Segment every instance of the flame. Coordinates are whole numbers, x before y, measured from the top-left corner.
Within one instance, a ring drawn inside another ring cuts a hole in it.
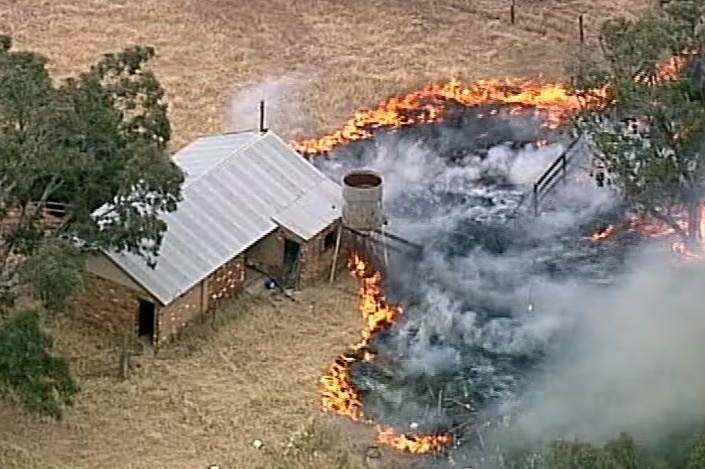
[[[679,236],[677,230],[665,223],[659,220],[653,220],[642,217],[634,216],[630,217],[625,224],[627,231],[639,233],[644,236],[656,239],[664,239],[670,243],[670,248],[678,257],[681,261],[705,261],[705,204],[701,208],[701,218],[698,236],[699,244],[694,246],[687,245]],[[593,233],[590,238],[593,241],[600,241],[608,238],[619,231],[613,224],[606,227]],[[685,211],[681,211],[673,216],[676,223],[683,231],[687,231],[687,215]]]
[[[698,229],[697,238],[699,242],[698,245],[693,246],[689,246],[680,239],[674,242],[671,246],[672,251],[678,255],[681,260],[686,261],[705,261],[705,205],[702,205],[700,213],[700,223]],[[679,222],[683,229],[686,229],[687,225],[687,218],[683,216],[683,220]]]
[[[655,75],[655,79],[663,81],[677,78],[685,68],[693,57],[697,55],[697,50],[686,50],[679,54],[667,58],[657,69]],[[637,76],[637,80],[648,80],[649,78],[643,75]]]
[[[481,80],[470,86],[465,86],[459,79],[453,79],[448,82],[439,84],[431,84],[424,88],[401,97],[394,97],[382,102],[374,109],[357,112],[337,131],[327,136],[292,143],[293,148],[302,155],[313,155],[327,152],[342,143],[371,138],[376,129],[404,126],[441,121],[449,103],[453,102],[470,107],[485,104],[503,104],[511,107],[503,112],[516,113],[528,107],[534,108],[545,120],[548,127],[556,127],[581,105],[578,97],[570,95],[568,89],[560,84],[544,84],[530,80],[516,79],[505,79]],[[489,114],[497,114],[501,111],[495,110]],[[480,118],[485,116],[478,114]]]
[[[586,95],[591,100],[602,101],[611,94],[610,86],[591,90],[582,97],[572,94],[566,85],[559,83],[544,83],[539,81],[513,78],[480,80],[471,85],[465,85],[456,77],[445,83],[434,83],[401,97],[393,97],[380,103],[376,108],[357,112],[337,131],[322,137],[290,142],[291,147],[300,154],[309,156],[327,153],[340,144],[371,138],[377,128],[392,128],[441,121],[451,102],[469,107],[491,104],[504,105],[503,110],[491,110],[489,114],[516,114],[530,108],[544,119],[546,128],[555,128],[564,123],[572,113],[585,105]],[[687,51],[682,54],[671,57],[664,61],[657,70],[658,79],[665,80],[674,78],[682,71],[692,53]],[[647,78],[637,76],[637,80],[641,81]],[[486,117],[478,113],[477,118]]]
[[[614,233],[615,229],[614,225],[608,225],[608,226],[592,234],[590,239],[593,241],[597,241],[605,239],[609,237]]]
[[[324,410],[333,412],[356,421],[365,421],[361,398],[359,393],[352,384],[351,371],[351,366],[359,358],[346,354],[335,360],[326,373],[321,379],[322,389],[322,402]]]
[[[336,359],[321,379],[322,391],[322,405],[324,410],[348,417],[355,421],[373,424],[365,415],[361,395],[354,385],[352,379],[351,368],[354,363],[360,361],[373,361],[374,355],[369,348],[370,340],[377,334],[392,326],[402,312],[400,307],[387,304],[382,289],[382,274],[373,270],[371,264],[363,259],[360,254],[353,254],[349,264],[350,271],[362,281],[359,292],[360,300],[360,310],[364,322],[360,341],[352,347],[350,351]],[[440,451],[452,441],[452,435],[448,433],[426,435],[397,433],[393,428],[376,425],[376,440],[405,452],[419,454]]]
[[[444,83],[432,84],[404,96],[387,99],[373,109],[356,112],[340,129],[326,136],[291,142],[291,148],[306,157],[327,153],[339,145],[354,141],[373,138],[375,130],[442,121],[452,103],[473,107],[485,104],[504,105],[499,109],[487,111],[491,115],[514,115],[531,109],[544,120],[546,128],[557,128],[577,110],[586,105],[586,95],[602,101],[612,93],[609,86],[583,93],[583,98],[571,94],[568,87],[559,83],[550,83],[521,79],[501,79],[481,80],[467,87],[457,78]],[[374,336],[390,327],[402,313],[402,308],[387,304],[382,289],[382,276],[359,254],[353,254],[348,267],[360,281],[360,309],[364,324],[359,342],[332,363],[321,380],[323,409],[349,418],[355,421],[375,425],[365,414],[361,394],[354,386],[351,371],[352,364],[361,361],[372,361],[375,355],[370,348],[370,341]],[[397,433],[394,429],[376,425],[377,441],[409,453],[427,453],[440,451],[452,442],[452,433],[426,435]],[[677,56],[666,61],[658,75],[666,79],[677,75],[686,63],[684,58]],[[590,237],[595,241],[608,238],[616,231],[612,225]],[[536,146],[543,146],[548,142],[536,141]],[[477,118],[486,117],[478,112]]]
[[[675,78],[679,75],[686,65],[689,58],[688,56],[693,55],[693,52],[687,52],[682,55],[678,56],[674,56],[667,59],[666,63],[659,69],[658,74],[660,78],[665,79],[671,79]]]
[[[442,434],[431,437],[425,436],[413,436],[395,433],[393,429],[378,429],[377,440],[379,442],[396,448],[406,452],[417,454],[433,452],[451,443],[452,437],[450,434]]]

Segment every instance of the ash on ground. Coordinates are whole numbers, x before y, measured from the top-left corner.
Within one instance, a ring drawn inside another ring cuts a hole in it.
[[[526,195],[538,177],[565,150],[570,139],[562,134],[547,134],[534,117],[478,118],[475,110],[443,123],[412,126],[389,132],[380,132],[374,140],[358,142],[335,150],[329,157],[315,160],[320,168],[338,182],[349,169],[373,168],[384,176],[385,209],[390,220],[389,231],[425,246],[421,256],[393,255],[387,267],[385,290],[389,301],[405,308],[402,319],[372,342],[377,358],[371,363],[359,363],[353,371],[355,383],[364,395],[367,416],[411,434],[453,431],[465,445],[484,446],[477,429],[496,424],[510,416],[525,385],[541,369],[545,357],[570,336],[575,301],[594,289],[595,296],[624,263],[624,247],[590,240],[590,235],[611,219],[619,219],[624,215],[613,190],[599,187],[586,175],[590,157],[586,147],[577,148],[569,175],[541,205],[542,217],[535,217]],[[538,148],[530,143],[540,137],[552,142]]]

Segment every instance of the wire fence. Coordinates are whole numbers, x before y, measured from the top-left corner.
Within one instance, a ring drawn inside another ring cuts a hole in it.
[[[585,44],[586,38],[585,17],[581,14],[577,14],[575,18],[575,31],[578,38],[580,44]],[[517,4],[516,0],[512,0],[508,7],[507,16],[511,25],[516,25],[521,19],[521,15],[517,8]]]

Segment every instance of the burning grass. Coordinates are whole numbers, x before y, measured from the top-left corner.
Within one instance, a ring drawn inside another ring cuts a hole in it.
[[[353,112],[369,106],[404,89],[457,75],[465,81],[487,78],[544,76],[548,80],[559,80],[567,55],[578,42],[576,15],[585,14],[587,37],[592,41],[599,22],[606,17],[646,11],[650,1],[564,2],[560,1],[522,2],[517,7],[517,25],[508,25],[508,3],[486,0],[474,1],[456,0],[440,2],[408,1],[343,3],[332,0],[285,1],[277,0],[256,6],[232,0],[205,1],[179,0],[133,2],[93,0],[47,3],[39,0],[0,0],[0,29],[16,35],[18,45],[34,48],[47,53],[56,69],[64,74],[86,66],[103,52],[135,43],[150,43],[159,49],[158,71],[169,92],[177,149],[200,134],[220,131],[225,127],[224,111],[230,88],[298,72],[303,76],[301,90],[291,90],[299,111],[272,117],[271,127],[291,137],[330,131]]]
[[[445,85],[433,85],[402,97],[389,99],[375,109],[356,113],[339,131],[321,138],[296,142],[292,144],[300,153],[310,155],[325,154],[342,144],[373,137],[375,129],[397,127],[443,121],[446,103],[453,102],[470,107],[488,103],[496,103],[510,115],[528,107],[540,113],[549,127],[557,126],[579,107],[580,103],[560,85],[522,81],[504,82],[480,82],[466,89],[458,82],[452,81]],[[351,261],[351,271],[361,280],[360,295],[360,308],[364,323],[362,338],[350,351],[336,360],[322,379],[323,408],[358,421],[374,424],[365,414],[362,395],[355,387],[351,374],[353,364],[360,361],[373,362],[375,357],[369,346],[374,336],[390,328],[402,313],[401,307],[387,305],[382,288],[381,276],[367,260],[356,254]],[[425,434],[403,434],[392,428],[376,425],[377,441],[403,451],[413,453],[426,453],[439,452],[453,441],[453,433]],[[654,237],[670,237],[677,231],[663,224],[651,222],[642,218],[632,218],[625,223],[626,231]],[[604,241],[614,236],[617,231],[614,225],[607,225],[589,236],[592,241]],[[695,259],[703,257],[684,246],[683,242],[675,241],[672,249],[683,258]],[[683,63],[676,60],[669,60],[662,67],[661,76],[667,78]],[[605,93],[608,88],[603,88],[598,93]]]
[[[292,146],[300,153],[309,156],[327,154],[341,144],[372,138],[377,129],[429,124],[445,120],[446,106],[452,102],[469,108],[490,103],[499,105],[498,111],[510,116],[529,108],[544,120],[544,126],[552,128],[558,127],[583,104],[561,84],[547,84],[523,80],[498,80],[480,81],[471,86],[464,86],[456,79],[445,84],[432,85],[398,98],[391,98],[379,104],[377,108],[358,112],[339,130],[323,137],[293,142]],[[351,373],[353,364],[360,361],[373,362],[375,357],[370,348],[370,341],[377,334],[391,327],[402,312],[400,307],[387,304],[382,290],[380,273],[367,260],[356,254],[351,261],[351,271],[361,280],[360,305],[364,323],[361,341],[352,347],[352,351],[336,359],[322,379],[323,408],[358,421],[375,424],[365,416],[362,397],[355,387]],[[415,453],[439,452],[453,441],[453,433],[425,434],[400,434],[395,429],[376,425],[377,441],[406,452]],[[671,236],[675,231],[658,223],[651,223],[639,217],[628,221],[628,230],[657,237]],[[664,62],[659,71],[660,78],[667,79],[680,70],[686,61],[679,55]],[[673,250],[683,258],[698,259],[703,257],[678,241],[673,244]],[[614,235],[615,227],[611,224],[590,235],[591,241],[602,241]],[[590,93],[609,97],[609,85]],[[485,117],[478,113],[477,118]]]
[[[488,0],[345,2],[318,0],[295,2],[278,0],[257,4],[227,0],[146,0],[139,2],[87,0],[45,2],[38,0],[0,0],[0,29],[15,36],[18,45],[44,52],[59,73],[71,73],[90,65],[101,53],[141,42],[156,46],[160,55],[156,68],[168,91],[174,127],[174,148],[179,148],[200,134],[222,131],[226,124],[223,111],[231,88],[297,72],[314,79],[295,80],[299,87],[290,93],[299,112],[271,115],[270,126],[288,138],[332,131],[355,110],[368,107],[382,99],[435,80],[457,76],[468,82],[484,77],[543,76],[548,80],[559,79],[564,61],[577,41],[575,17],[584,12],[589,40],[601,19],[630,12],[636,14],[648,9],[649,1],[564,2],[556,0],[520,3],[515,27],[508,26],[506,4]],[[317,384],[320,371],[344,344],[352,343],[359,328],[356,297],[336,292],[331,296],[327,287],[320,292],[308,292],[316,309],[276,311],[262,304],[218,332],[210,343],[191,341],[192,347],[171,358],[145,363],[131,382],[119,384],[102,375],[114,365],[114,351],[106,349],[104,337],[70,324],[59,327],[59,343],[77,363],[85,390],[74,413],[60,424],[39,425],[5,406],[0,407],[0,468],[125,467],[124,457],[129,454],[131,467],[194,468],[218,461],[225,467],[274,467],[250,446],[251,437],[268,442],[282,440],[317,411]],[[287,466],[301,469],[337,467],[313,456]],[[351,452],[351,469],[359,460],[359,453]]]
[[[402,309],[386,302],[382,284],[382,274],[376,270],[371,262],[357,253],[351,260],[350,269],[360,281],[359,295],[363,326],[361,338],[348,353],[341,355],[331,366],[321,379],[322,389],[322,403],[324,410],[347,417],[357,422],[361,422],[374,426],[378,442],[404,452],[415,454],[421,454],[441,452],[454,441],[454,436],[451,432],[427,434],[401,432],[394,428],[381,425],[370,419],[364,408],[364,396],[356,387],[352,374],[354,363],[365,362],[374,364],[376,357],[371,345],[374,338],[393,326],[403,313]],[[623,234],[628,233],[640,239],[647,238],[656,238],[671,241],[675,231],[664,224],[636,217],[624,219],[621,225],[605,225],[587,237],[592,242],[610,242],[621,238]],[[673,245],[673,250],[678,254],[680,259],[702,259],[701,255],[685,250],[681,242],[676,241]],[[575,249],[583,250],[576,245]]]
[[[374,354],[370,349],[370,341],[377,334],[391,327],[402,312],[401,308],[387,303],[382,290],[382,276],[368,260],[363,259],[359,254],[354,254],[350,262],[350,269],[360,281],[360,310],[363,320],[362,339],[352,347],[350,352],[339,357],[331,366],[326,374],[321,378],[322,390],[322,402],[324,410],[330,411],[364,423],[373,424],[365,415],[363,408],[362,397],[355,387],[351,374],[351,366],[357,361],[374,361]],[[420,454],[440,451],[452,441],[452,434],[401,434],[392,428],[376,425],[376,438],[379,442],[405,452]]]
[[[614,238],[618,238],[625,233],[634,233],[652,239],[661,239],[670,245],[671,250],[680,261],[703,261],[705,257],[705,220],[705,205],[701,210],[701,221],[698,236],[701,241],[701,246],[687,246],[677,231],[672,227],[661,221],[635,216],[628,217],[624,222],[619,225],[609,224],[595,231],[590,238],[593,242],[610,241]],[[676,224],[684,233],[687,229],[687,218],[684,210],[673,217]]]
[[[489,104],[497,106],[490,113],[509,116],[522,114],[529,108],[549,128],[558,128],[576,111],[586,105],[563,84],[519,79],[501,79],[481,80],[471,84],[464,84],[455,78],[445,83],[432,84],[403,96],[390,98],[373,109],[356,112],[338,131],[322,137],[292,142],[291,146],[303,155],[315,155],[329,152],[339,145],[359,140],[372,138],[376,129],[398,127],[443,121],[447,116],[448,104],[452,103],[467,107],[476,107]],[[687,54],[670,58],[663,63],[658,72],[659,78],[668,79],[682,70],[687,60]],[[589,90],[587,96],[596,97],[600,100],[610,96],[609,85],[599,89]],[[485,117],[479,112],[477,118]],[[546,143],[537,141],[537,146]]]

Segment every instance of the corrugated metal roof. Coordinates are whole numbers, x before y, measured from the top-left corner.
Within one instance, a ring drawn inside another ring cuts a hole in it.
[[[244,132],[240,133],[236,133],[217,135],[211,135],[199,138],[179,151],[174,157],[181,168],[187,175],[188,180],[192,180],[200,176],[228,157],[254,141],[259,135],[253,132]]]
[[[174,159],[186,173],[186,179],[182,190],[183,200],[176,211],[162,217],[168,226],[154,270],[142,258],[128,253],[107,253],[115,262],[163,304],[167,304],[180,296],[227,261],[243,251],[281,225],[307,240],[323,229],[340,216],[341,189],[312,165],[289,148],[287,144],[273,133],[245,132],[201,137],[176,154]]]
[[[291,231],[298,236],[307,241],[320,232],[341,216],[342,198],[341,187],[329,180],[325,180],[286,208],[273,216],[275,222]]]

